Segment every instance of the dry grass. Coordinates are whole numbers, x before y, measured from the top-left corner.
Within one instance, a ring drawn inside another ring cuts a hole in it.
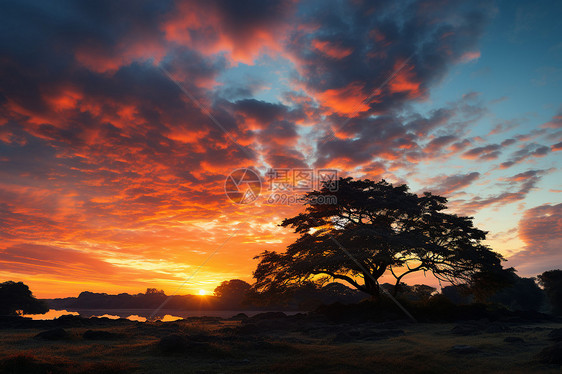
[[[562,327],[556,324],[547,324],[519,326],[508,332],[461,336],[451,334],[452,324],[428,324],[408,325],[403,328],[405,335],[374,341],[360,341],[348,343],[332,343],[329,325],[325,337],[315,337],[299,332],[288,332],[264,333],[259,336],[235,337],[230,333],[207,344],[207,352],[186,351],[180,354],[164,354],[158,350],[157,343],[161,337],[171,333],[190,335],[220,335],[217,329],[227,325],[218,323],[196,323],[179,322],[167,324],[152,324],[102,328],[120,334],[123,338],[112,341],[87,341],[80,336],[87,328],[66,328],[71,337],[63,341],[41,341],[33,338],[40,330],[3,330],[0,336],[0,373],[168,373],[350,373],[394,373],[398,372],[421,373],[506,373],[559,372],[560,368],[536,363],[533,358],[539,351],[550,344],[546,336],[551,329]],[[480,353],[464,354],[448,352],[453,345],[469,345],[479,349]],[[524,338],[524,343],[507,343],[503,340],[508,336]]]

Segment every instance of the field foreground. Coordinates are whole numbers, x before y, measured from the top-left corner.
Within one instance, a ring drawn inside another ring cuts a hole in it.
[[[0,373],[256,373],[393,373],[400,372],[423,373],[528,373],[532,372],[557,373],[560,369],[562,323],[556,320],[546,321],[491,322],[487,320],[469,321],[454,323],[412,323],[403,321],[383,322],[332,323],[321,316],[285,316],[281,313],[264,313],[251,318],[242,317],[226,320],[215,318],[190,318],[174,322],[137,322],[99,318],[84,319],[76,316],[65,316],[53,321],[34,321],[3,317],[0,321]]]

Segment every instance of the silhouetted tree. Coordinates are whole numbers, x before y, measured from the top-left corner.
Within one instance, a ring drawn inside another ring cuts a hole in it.
[[[165,295],[165,292],[163,290],[159,290],[156,288],[147,288],[145,294],[146,295]]]
[[[547,297],[552,309],[552,312],[556,314],[562,314],[562,270],[553,270],[547,271],[543,273],[537,277],[540,285],[543,287]]]
[[[401,299],[412,301],[426,301],[437,291],[434,287],[423,284],[418,284],[411,286],[401,282],[398,286],[389,283],[385,283],[381,284],[381,288],[391,293]]]
[[[486,303],[494,295],[499,291],[505,288],[512,286],[515,282],[515,268],[509,268],[507,269],[496,269],[489,271],[482,271],[474,273],[467,284],[467,291],[473,296],[475,301],[481,303]]]
[[[20,313],[27,314],[39,314],[46,313],[49,309],[47,305],[42,301],[35,298],[27,285],[21,282],[8,281],[0,284],[0,315],[11,315]]]
[[[540,310],[544,300],[544,293],[537,284],[534,277],[527,278],[521,277],[514,274],[514,280],[513,285],[500,290],[489,299],[493,303],[500,304],[512,310]]]
[[[321,283],[333,280],[342,280],[356,288],[377,298],[380,292],[378,279],[388,271],[395,277],[397,285],[406,275],[419,271],[430,272],[438,278],[454,284],[470,280],[473,274],[483,270],[501,268],[502,257],[480,242],[485,239],[486,232],[473,227],[472,218],[445,213],[447,199],[427,192],[420,196],[408,192],[407,185],[394,186],[386,181],[354,180],[350,178],[340,178],[338,191],[331,191],[330,186],[325,184],[321,190],[308,193],[304,198],[306,206],[305,212],[283,221],[282,226],[290,226],[301,236],[290,245],[285,253],[266,251],[256,257],[260,261],[254,273],[256,290],[266,290],[309,281]],[[322,200],[327,201],[330,195],[335,195],[338,203],[333,205],[315,203]]]
[[[269,289],[260,293],[256,293],[254,288],[249,291],[251,301],[254,305],[265,306],[270,308],[306,310],[313,310],[322,305],[332,304],[337,302],[346,304],[359,302],[365,298],[365,294],[355,289],[348,287],[341,283],[334,282],[320,286],[314,282],[303,282],[299,284],[294,284],[283,288],[275,289]]]
[[[411,286],[403,284],[399,289],[398,294],[402,298],[414,301],[418,301],[427,302],[432,295],[436,293],[436,289],[437,288],[422,284],[418,284]]]
[[[355,289],[350,288],[341,283],[336,282],[332,282],[325,285],[319,290],[323,298],[324,303],[343,302],[352,302],[361,301],[359,300],[365,295]]]
[[[237,279],[227,281],[223,281],[220,285],[215,288],[214,292],[215,296],[219,297],[221,301],[229,305],[234,306],[240,306],[248,295],[249,290],[251,289],[251,285],[243,280]]]
[[[483,303],[489,303],[500,304],[512,310],[539,310],[543,302],[544,294],[537,284],[534,278],[523,278],[518,276],[514,268],[510,268],[499,271],[478,273],[474,276],[466,290],[474,296],[475,301]]]
[[[449,285],[441,289],[441,294],[447,299],[451,302],[456,305],[464,304],[468,304],[471,302],[472,298],[467,289],[466,285]]]

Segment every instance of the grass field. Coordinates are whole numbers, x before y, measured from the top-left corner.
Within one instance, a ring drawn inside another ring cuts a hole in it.
[[[560,323],[521,324],[503,325],[494,332],[471,330],[471,325],[444,324],[378,324],[370,323],[356,324],[300,323],[289,325],[274,320],[264,323],[239,325],[237,321],[184,320],[176,322],[133,323],[116,326],[112,321],[106,321],[93,327],[64,327],[68,335],[58,340],[42,340],[34,338],[42,329],[0,329],[0,369],[2,373],[269,373],[395,373],[399,372],[420,373],[559,373],[560,366],[539,363],[534,356],[552,343],[547,336],[551,330],[562,327]],[[114,333],[110,339],[88,340],[82,337],[83,333],[91,329]],[[167,347],[160,342],[170,338]],[[468,347],[452,349],[460,344]]]

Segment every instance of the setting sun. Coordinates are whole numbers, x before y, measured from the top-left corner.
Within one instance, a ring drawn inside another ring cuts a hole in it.
[[[201,290],[198,291],[199,295],[204,296],[208,293],[206,291],[201,289]]]

